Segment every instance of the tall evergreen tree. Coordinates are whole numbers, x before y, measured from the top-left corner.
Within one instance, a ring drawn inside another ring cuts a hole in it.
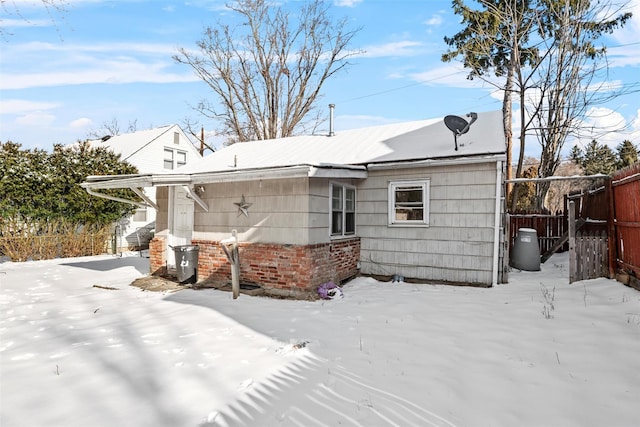
[[[615,95],[608,91],[599,91],[594,87],[598,81],[597,72],[606,70],[605,48],[596,46],[596,42],[603,34],[612,32],[626,23],[632,15],[614,8],[611,1],[567,0],[478,0],[479,11],[466,6],[464,0],[452,0],[454,12],[462,16],[464,29],[445,41],[452,49],[441,58],[446,61],[461,57],[465,67],[470,69],[470,77],[481,77],[490,72],[501,78],[497,84],[489,79],[484,80],[504,91],[503,108],[506,136],[509,144],[511,113],[511,92],[517,93],[520,106],[520,155],[516,177],[521,177],[526,134],[535,134],[542,147],[538,177],[543,178],[552,176],[560,163],[560,154],[567,137],[576,130],[589,106],[610,98]],[[541,208],[549,187],[549,182],[542,182],[536,189],[537,208]],[[518,198],[514,196],[512,210]]]
[[[617,160],[616,156],[612,149],[603,144],[600,144],[594,139],[585,147],[584,151],[578,150],[581,152],[575,154],[572,151],[572,159],[583,168],[585,175],[604,174],[610,175],[616,170]]]
[[[618,158],[617,168],[621,169],[636,163],[639,161],[639,155],[638,148],[632,144],[630,140],[624,140],[621,144],[616,147]]]

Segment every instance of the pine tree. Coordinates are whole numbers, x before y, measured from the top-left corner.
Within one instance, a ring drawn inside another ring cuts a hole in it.
[[[617,161],[616,156],[612,149],[603,144],[599,144],[594,138],[586,147],[583,153],[580,149],[580,153],[576,155],[574,160],[577,159],[577,163],[584,169],[585,175],[604,174],[611,175],[616,169]],[[572,150],[572,159],[575,153]]]
[[[618,159],[617,165],[617,169],[621,169],[636,163],[639,161],[639,155],[638,148],[632,144],[630,140],[624,140],[621,144],[616,147]]]

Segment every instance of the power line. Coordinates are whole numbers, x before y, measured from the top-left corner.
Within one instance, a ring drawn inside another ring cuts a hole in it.
[[[385,94],[398,91],[432,82],[459,74],[463,73],[463,71],[456,71],[456,72],[441,76],[432,78],[432,79],[423,80],[406,85],[381,91],[368,94],[357,97],[344,100],[337,103],[343,104],[367,98]]]

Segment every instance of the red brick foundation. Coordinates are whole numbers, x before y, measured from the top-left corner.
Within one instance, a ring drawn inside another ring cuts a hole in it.
[[[149,244],[150,266],[150,270],[151,274],[156,275],[161,275],[166,273],[166,262],[167,258],[166,249],[165,239],[162,237],[154,237]]]
[[[280,295],[313,293],[320,284],[332,281],[337,284],[358,274],[358,264],[360,256],[360,238],[353,238],[330,243],[305,246],[255,243],[239,243],[240,267],[240,283],[260,285],[268,292]],[[199,245],[198,279],[227,284],[231,279],[230,265],[218,241],[193,240],[192,244]]]

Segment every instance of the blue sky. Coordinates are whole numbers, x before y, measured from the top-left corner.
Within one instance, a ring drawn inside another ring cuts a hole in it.
[[[207,86],[196,77],[188,66],[177,64],[171,58],[178,47],[193,49],[205,26],[225,18],[224,0],[195,0],[182,2],[133,0],[112,1],[90,0],[67,0],[64,13],[45,9],[39,0],[8,0],[7,8],[18,7],[21,17],[1,11],[3,33],[0,37],[0,141],[12,140],[28,148],[50,149],[53,143],[70,143],[87,138],[90,132],[115,119],[123,132],[134,120],[138,130],[175,123],[181,124],[186,116],[203,124],[209,135],[213,133],[216,123],[199,115],[191,106],[211,95]],[[319,106],[335,103],[335,130],[439,117],[449,114],[463,115],[471,111],[487,111],[501,109],[501,96],[489,85],[466,79],[466,72],[459,63],[442,63],[439,58],[446,49],[443,37],[452,35],[460,29],[459,18],[452,13],[450,0],[334,0],[332,12],[337,18],[348,17],[351,27],[363,27],[351,45],[366,52],[354,58],[349,69],[336,75],[324,86]],[[603,40],[608,47],[611,83],[640,90],[640,0],[632,0],[628,7],[634,12],[633,20],[623,29]],[[640,145],[640,91],[618,98],[593,110],[589,122],[598,133],[598,140],[614,147],[626,138]],[[529,141],[526,154],[537,155],[537,142]]]

